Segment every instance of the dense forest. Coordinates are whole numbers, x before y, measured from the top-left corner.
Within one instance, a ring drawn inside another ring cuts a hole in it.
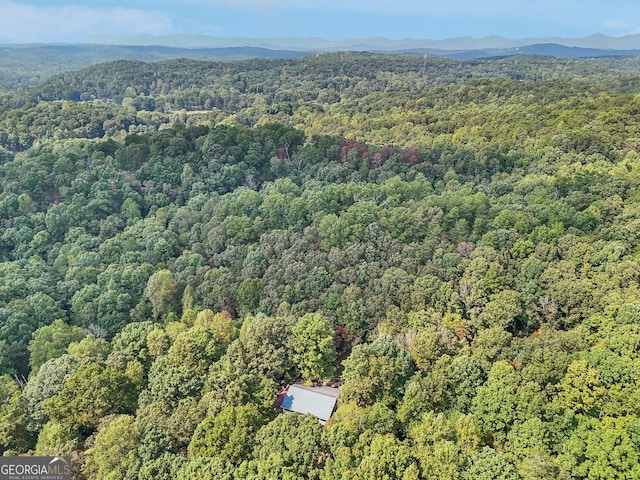
[[[71,455],[76,479],[183,479],[450,480],[634,479],[640,473],[640,58],[564,59],[522,56],[469,62],[361,53],[337,53],[287,60],[259,60],[225,63],[179,60],[152,63],[117,61],[67,73],[30,87],[3,87],[0,91],[0,454]],[[313,416],[278,415],[273,405],[278,391],[295,381],[341,386],[337,411],[324,427]]]

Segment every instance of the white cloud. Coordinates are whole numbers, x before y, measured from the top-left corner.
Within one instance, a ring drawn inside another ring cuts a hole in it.
[[[515,6],[513,0],[493,0],[489,2],[474,0],[449,0],[444,2],[440,0],[326,0],[321,1],[305,0],[205,0],[211,5],[243,6],[253,8],[266,9],[274,7],[302,10],[371,13],[427,15],[491,14],[520,13],[524,15],[528,13],[541,13],[575,6],[575,0],[521,0]]]
[[[121,7],[92,7],[77,5],[51,6],[39,6],[11,1],[0,0],[0,42],[11,43],[81,42],[89,35],[101,34],[134,35],[143,33],[158,34],[171,33],[172,23],[167,15],[160,12]]]

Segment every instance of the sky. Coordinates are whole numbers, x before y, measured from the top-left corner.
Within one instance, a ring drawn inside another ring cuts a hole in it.
[[[613,36],[640,34],[640,2],[633,0],[357,0],[56,0],[0,0],[0,43],[80,43],[99,35],[129,36],[142,34],[157,35],[193,34],[226,37],[268,38],[273,37],[318,37],[328,39],[339,39],[372,37],[430,39],[441,39],[465,36],[482,37],[497,34],[509,38],[550,37],[582,38],[597,33]]]

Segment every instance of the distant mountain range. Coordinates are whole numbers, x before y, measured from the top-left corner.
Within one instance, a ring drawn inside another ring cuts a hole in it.
[[[564,58],[589,58],[619,56],[631,56],[640,55],[640,49],[624,50],[573,47],[552,43],[546,43],[542,44],[536,44],[519,47],[503,48],[494,48],[463,50],[448,50],[426,49],[403,50],[397,53],[414,55],[419,54],[423,54],[461,60],[465,60],[507,56],[520,55],[536,55],[557,57]]]
[[[78,45],[0,45],[0,85],[22,85],[35,84],[57,74],[87,67],[95,64],[118,60],[136,60],[150,62],[180,58],[213,61],[225,61],[244,60],[254,58],[275,58],[284,59],[300,57],[308,54],[308,52],[267,49],[258,47],[190,48],[180,48],[164,46],[140,46],[85,44]]]
[[[215,48],[187,48],[164,46],[86,44],[69,45],[46,44],[48,45],[0,45],[0,62],[13,62],[17,65],[23,64],[26,59],[37,59],[45,62],[52,57],[65,56],[69,62],[85,65],[108,61],[125,59],[145,61],[157,61],[182,57],[198,60],[238,60],[252,58],[296,58],[307,54],[307,52],[299,51],[276,50],[250,46],[243,46]]]
[[[151,62],[179,58],[214,61],[227,61],[266,58],[288,59],[313,54],[335,51],[365,51],[414,55],[424,55],[464,60],[521,55],[540,55],[567,58],[583,58],[640,55],[640,35],[613,38],[602,35],[595,35],[582,39],[527,39],[513,40],[496,36],[477,39],[468,37],[445,40],[393,40],[381,38],[342,40],[325,40],[317,38],[284,38],[262,39],[213,37],[204,36],[136,37],[96,37],[93,44],[59,45],[0,45],[0,85],[24,85],[38,83],[56,74],[109,61],[125,59]]]
[[[640,35],[633,35],[618,37],[609,37],[599,33],[585,38],[577,39],[555,37],[510,39],[499,36],[489,36],[481,38],[465,37],[439,40],[423,39],[390,39],[379,37],[374,38],[331,40],[319,38],[295,38],[289,37],[271,38],[221,37],[197,35],[154,36],[144,35],[127,37],[109,36],[96,36],[89,38],[87,42],[114,45],[157,45],[186,48],[260,47],[266,49],[321,52],[326,51],[354,50],[383,51],[391,52],[418,49],[459,50],[513,49],[538,44],[555,44],[568,47],[609,50],[631,50],[640,49]]]

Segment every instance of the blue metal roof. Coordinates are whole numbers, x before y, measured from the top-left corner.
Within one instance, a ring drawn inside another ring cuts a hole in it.
[[[284,410],[305,414],[311,414],[323,421],[328,420],[333,412],[338,398],[338,390],[330,387],[309,387],[297,384],[289,387],[286,395],[282,402],[281,407]]]

